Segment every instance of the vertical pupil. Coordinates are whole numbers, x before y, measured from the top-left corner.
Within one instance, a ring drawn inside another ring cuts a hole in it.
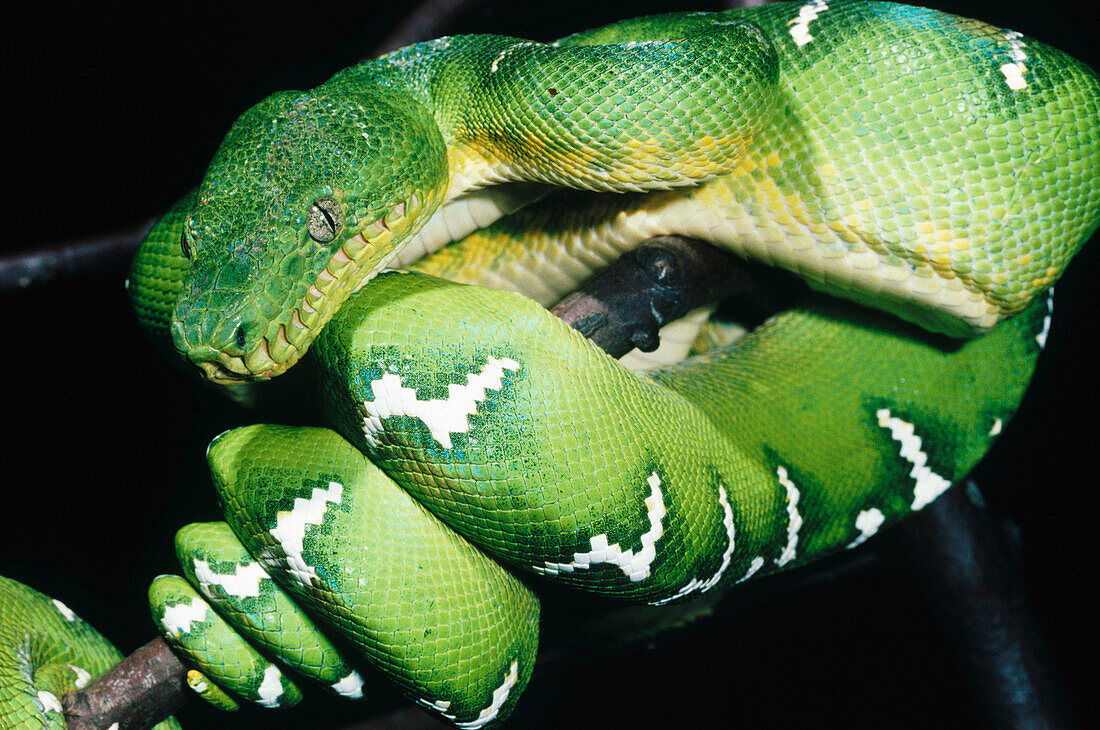
[[[333,219],[329,212],[324,207],[319,205],[318,209],[325,221],[330,230],[334,232],[336,227]]]
[[[191,256],[190,250],[188,245],[186,237],[186,233],[185,232],[181,234],[180,244],[182,253],[184,257],[190,260]]]

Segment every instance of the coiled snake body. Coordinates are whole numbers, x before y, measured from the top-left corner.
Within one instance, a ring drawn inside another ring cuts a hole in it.
[[[813,2],[635,19],[550,44],[471,35],[418,44],[341,72],[316,90],[275,94],[236,122],[199,187],[160,222],[136,259],[129,286],[139,317],[215,381],[231,383],[281,374],[312,347],[335,431],[261,425],[216,437],[207,454],[229,524],[189,525],[176,538],[185,579],[159,577],[150,590],[154,613],[168,640],[197,662],[191,685],[216,704],[234,706],[231,694],[275,707],[299,700],[288,666],[349,697],[361,695],[359,661],[381,668],[415,701],[464,728],[484,727],[506,718],[530,675],[537,641],[538,599],[503,566],[603,594],[658,604],[679,600],[861,544],[879,529],[928,504],[976,464],[1019,404],[1049,326],[1049,288],[1100,220],[1100,85],[1092,72],[1063,54],[1014,32],[929,10],[884,3]],[[796,273],[816,289],[850,301],[812,301],[775,317],[732,345],[637,375],[602,353],[542,309],[623,251],[665,232],[694,236]],[[330,630],[352,639],[353,657],[324,637]],[[531,203],[558,185],[586,190]],[[390,265],[415,271],[376,275]]]

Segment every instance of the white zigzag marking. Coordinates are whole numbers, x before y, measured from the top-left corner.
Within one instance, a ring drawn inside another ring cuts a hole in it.
[[[167,606],[161,619],[161,625],[167,631],[177,636],[183,633],[190,633],[192,622],[200,622],[205,619],[209,606],[204,600],[196,596],[188,603],[183,603]]]
[[[216,585],[222,587],[226,594],[241,597],[254,597],[259,595],[261,581],[270,577],[260,564],[254,563],[236,566],[234,574],[221,574],[214,571],[208,562],[194,557],[193,561],[196,577],[204,594],[209,595],[209,586]]]
[[[914,465],[909,475],[915,480],[914,500],[910,508],[915,511],[925,507],[951,486],[951,482],[931,470],[927,465],[927,454],[921,450],[922,439],[914,433],[914,425],[892,416],[887,408],[877,410],[878,426],[890,429],[892,438],[901,444],[900,456]]]
[[[452,448],[451,434],[469,432],[469,416],[477,413],[478,404],[486,399],[486,390],[497,390],[501,388],[505,370],[518,371],[520,364],[509,358],[489,357],[481,372],[467,375],[467,385],[453,384],[448,386],[449,394],[446,399],[418,400],[414,389],[404,387],[400,375],[388,373],[370,383],[375,400],[363,402],[365,413],[363,429],[366,438],[371,445],[377,447],[380,443],[377,437],[383,430],[381,419],[397,416],[417,417],[428,427],[434,439],[444,448]]]
[[[72,664],[68,664],[69,668],[73,671],[76,676],[74,686],[79,689],[85,687],[91,679],[91,673],[80,667],[78,667]]]
[[[757,572],[762,568],[765,563],[764,557],[759,556],[755,557],[744,575],[735,582],[738,584],[742,583],[748,580]]]
[[[292,511],[281,511],[277,514],[276,526],[268,531],[280,544],[285,554],[290,572],[297,581],[307,587],[312,585],[312,580],[318,578],[315,568],[307,564],[302,554],[305,534],[309,526],[322,524],[328,503],[341,503],[343,485],[330,480],[328,489],[314,488],[309,499],[295,498]]]
[[[705,593],[718,584],[730,564],[735,545],[735,530],[732,511],[724,487],[719,486],[718,493],[718,501],[723,510],[723,523],[727,536],[727,547],[723,554],[721,565],[711,578],[705,581],[693,578],[673,595],[668,597],[651,602],[651,605],[660,606],[688,595],[696,590]]]
[[[76,620],[77,616],[66,604],[56,599],[50,599],[59,612],[64,616],[67,621],[72,622]]]
[[[799,48],[813,40],[813,36],[809,32],[809,26],[812,21],[817,19],[821,13],[828,9],[828,4],[822,0],[816,0],[802,6],[796,19],[789,22],[790,26],[789,33]]]
[[[1051,287],[1048,294],[1047,305],[1048,313],[1044,319],[1042,329],[1036,336],[1036,341],[1041,350],[1045,347],[1048,336],[1052,320],[1054,304],[1054,287]]]
[[[506,701],[511,690],[518,681],[518,661],[513,660],[510,666],[509,672],[500,686],[493,691],[491,704],[479,713],[478,717],[471,721],[455,723],[457,727],[463,730],[477,730],[487,724],[495,718]]]
[[[861,534],[845,547],[850,549],[859,546],[876,533],[884,522],[885,518],[882,512],[876,508],[872,508],[868,510],[862,510],[857,516],[855,523],[856,528],[860,530]]]
[[[491,721],[496,717],[506,701],[511,690],[518,680],[518,660],[513,660],[508,673],[500,686],[493,691],[490,705],[481,711],[475,720],[460,723],[456,721],[458,715],[447,712],[451,705],[451,701],[443,700],[432,701],[427,699],[416,699],[416,703],[428,709],[433,710],[463,730],[477,730]]]
[[[446,700],[432,701],[425,699],[416,699],[416,703],[428,709],[433,710],[450,720],[454,720],[456,716],[446,713],[446,710],[450,708],[451,702]]]
[[[256,703],[268,708],[275,708],[279,707],[281,697],[284,692],[284,688],[281,680],[282,676],[281,672],[275,665],[269,665],[264,671],[263,680],[257,690],[259,697]]]
[[[663,534],[662,520],[666,513],[658,475],[655,471],[647,480],[651,488],[651,495],[645,501],[650,530],[640,537],[642,548],[636,555],[631,548],[624,552],[619,544],[609,544],[607,534],[600,534],[589,539],[593,550],[586,553],[575,553],[572,563],[555,563],[547,562],[542,566],[532,566],[535,571],[555,575],[564,572],[587,569],[596,564],[609,563],[617,565],[632,582],[637,582],[649,577],[651,565],[656,556],[655,543]]]
[[[62,706],[56,695],[46,690],[39,690],[36,696],[42,707],[42,713],[53,711],[59,713],[63,712]]]
[[[364,682],[358,672],[353,670],[350,674],[331,685],[332,689],[342,696],[354,699],[361,699],[363,696],[363,686]]]
[[[788,542],[781,554],[775,561],[776,566],[782,567],[796,557],[796,549],[798,541],[798,532],[802,525],[802,518],[797,509],[800,493],[796,486],[788,477],[787,470],[780,465],[777,469],[777,475],[781,484],[786,490],[788,503],[787,508],[789,518],[788,531]]]
[[[1024,89],[1028,84],[1023,74],[1028,70],[1024,62],[1028,57],[1024,49],[1027,44],[1020,40],[1022,34],[1016,31],[1009,30],[1004,32],[1003,36],[1008,42],[1010,47],[1009,56],[1012,60],[1000,67],[1000,71],[1005,77],[1006,83],[1013,91]]]

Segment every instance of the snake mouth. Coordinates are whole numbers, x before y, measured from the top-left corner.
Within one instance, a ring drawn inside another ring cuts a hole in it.
[[[412,194],[348,239],[337,249],[298,302],[265,326],[263,335],[248,352],[188,342],[182,330],[172,332],[179,350],[211,381],[222,385],[268,380],[284,373],[299,361],[315,338],[347,299],[382,271],[392,266],[403,268],[478,229],[545,196],[550,186],[534,183],[511,183],[464,193],[436,208],[434,199]],[[422,216],[425,209],[433,211],[431,216]]]
[[[348,297],[389,265],[404,247],[404,242],[394,245],[409,228],[409,209],[419,204],[415,196],[407,203],[398,203],[383,216],[346,240],[331,256],[299,301],[267,324],[257,343],[246,353],[234,352],[207,345],[180,347],[190,361],[200,369],[207,380],[222,385],[269,380],[286,372],[300,360],[316,337]]]
[[[265,381],[283,374],[298,362],[316,336],[351,292],[373,277],[374,271],[363,272],[348,253],[346,244],[340,248],[297,304],[268,325],[266,332],[249,352],[243,355],[235,355],[213,348],[192,349],[188,354],[189,359],[202,370],[207,380],[223,385],[254,381]],[[363,245],[352,242],[351,249],[365,249]]]
[[[266,337],[261,339],[257,347],[245,357],[233,356],[213,349],[210,354],[191,353],[190,360],[201,369],[205,377],[210,381],[222,385],[237,384],[245,382],[268,380],[285,372],[301,358],[296,351],[292,356],[278,361],[272,356],[270,343]],[[287,341],[286,346],[293,348]]]

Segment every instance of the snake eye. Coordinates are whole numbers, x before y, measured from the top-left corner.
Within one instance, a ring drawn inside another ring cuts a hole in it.
[[[193,258],[193,254],[187,238],[186,231],[182,231],[181,236],[180,243],[182,254],[186,259],[190,260]]]
[[[331,196],[324,196],[316,200],[309,210],[307,221],[307,230],[311,238],[318,243],[328,243],[334,239],[343,226],[344,220],[343,212],[339,204]]]

